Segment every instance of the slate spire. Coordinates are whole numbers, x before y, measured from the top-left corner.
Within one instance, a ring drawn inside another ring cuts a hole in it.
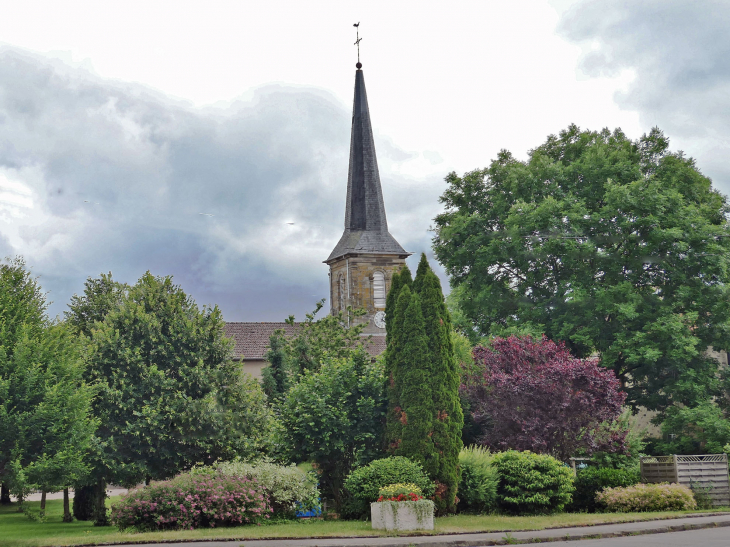
[[[405,256],[409,255],[388,232],[388,228],[377,162],[363,73],[358,61],[355,84],[346,208],[344,233],[325,263],[348,254],[372,253]]]

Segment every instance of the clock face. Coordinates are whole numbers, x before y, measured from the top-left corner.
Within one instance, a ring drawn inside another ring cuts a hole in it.
[[[385,328],[385,312],[381,311],[379,311],[375,314],[374,318],[374,322],[375,326],[382,329]]]

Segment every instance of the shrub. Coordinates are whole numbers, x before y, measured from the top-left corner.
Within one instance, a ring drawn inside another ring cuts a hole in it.
[[[497,470],[492,464],[493,456],[487,448],[479,446],[471,446],[460,450],[459,461],[461,469],[461,480],[458,487],[459,509],[465,511],[484,513],[494,509],[496,505],[499,478]]]
[[[608,511],[621,512],[660,511],[675,510],[694,510],[697,506],[691,490],[684,485],[663,483],[660,484],[639,484],[627,487],[606,488],[596,496],[596,501],[605,506]]]
[[[136,489],[123,496],[120,501],[112,506],[111,522],[121,530],[132,528],[142,531],[176,529],[194,529],[200,527],[228,526],[255,523],[270,517],[271,512],[266,493],[255,480],[234,476],[221,475],[185,474],[168,481],[154,482],[148,486]]]
[[[344,485],[348,494],[348,499],[343,509],[343,516],[354,517],[360,517],[369,515],[370,503],[377,500],[379,491],[382,487],[399,483],[413,483],[421,489],[424,496],[428,497],[434,495],[434,486],[425,473],[420,465],[404,457],[390,457],[377,460],[352,472],[347,478]]]
[[[594,512],[599,508],[596,500],[597,493],[608,487],[623,487],[632,486],[640,482],[640,473],[638,468],[626,469],[589,467],[583,470],[578,471],[575,483],[575,491],[572,496],[573,500],[568,510]]]
[[[499,473],[498,500],[499,507],[507,513],[524,514],[548,513],[562,511],[565,505],[570,503],[573,490],[574,475],[570,469],[552,456],[536,454],[529,452],[507,451],[494,456],[493,463]]]
[[[217,471],[222,474],[232,476],[245,477],[255,480],[265,491],[269,497],[273,512],[276,515],[293,517],[296,510],[308,511],[319,505],[319,492],[316,485],[307,474],[293,465],[286,466],[263,460],[255,463],[233,462],[220,463],[217,467]]]

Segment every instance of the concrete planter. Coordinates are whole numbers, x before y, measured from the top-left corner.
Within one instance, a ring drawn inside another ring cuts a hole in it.
[[[373,529],[383,529],[389,531],[434,530],[434,503],[430,500],[422,499],[417,501],[405,501],[397,502],[393,501],[375,502],[371,503],[371,520]]]

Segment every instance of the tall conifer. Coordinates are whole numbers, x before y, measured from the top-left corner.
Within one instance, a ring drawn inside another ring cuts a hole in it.
[[[416,272],[415,278],[413,282],[412,289],[415,292],[420,294],[422,288],[424,277],[430,269],[425,253],[422,253]]]
[[[391,317],[390,329],[387,334],[389,341],[386,350],[386,367],[385,371],[386,391],[388,399],[388,408],[386,416],[386,429],[385,436],[387,451],[394,452],[401,443],[402,425],[401,420],[402,406],[400,401],[402,381],[399,364],[403,359],[402,343],[403,337],[403,320],[410,300],[411,292],[408,284],[398,285],[398,296],[394,295],[391,304],[391,310],[385,313]],[[399,280],[410,279],[410,270],[407,275]],[[391,292],[387,297],[391,298]]]
[[[434,402],[429,378],[428,355],[428,343],[422,311],[420,297],[407,287],[403,287],[399,296],[396,321],[400,329],[399,338],[394,342],[399,343],[401,349],[398,353],[395,386],[399,394],[399,406],[396,410],[395,416],[401,425],[400,442],[394,450],[394,454],[405,456],[420,463],[429,476],[434,476],[437,471],[437,463],[434,458],[435,451],[431,436],[435,412]]]
[[[428,266],[422,277],[420,297],[424,320],[429,359],[428,375],[435,412],[431,437],[434,447],[435,473],[432,477],[437,483],[435,501],[440,512],[452,512],[455,508],[455,498],[460,476],[458,455],[462,447],[461,434],[464,419],[458,395],[459,377],[451,336],[451,320],[445,304],[440,282],[437,276]]]
[[[462,447],[461,434],[463,415],[458,396],[459,378],[451,337],[451,320],[445,304],[439,279],[431,269],[424,254],[421,258],[415,280],[410,283],[410,272],[393,282],[387,301],[391,322],[387,327],[388,347],[386,356],[389,406],[386,438],[389,451],[394,454],[407,456],[423,464],[424,469],[437,484],[435,500],[440,514],[455,510],[455,498],[460,475],[457,457]]]

